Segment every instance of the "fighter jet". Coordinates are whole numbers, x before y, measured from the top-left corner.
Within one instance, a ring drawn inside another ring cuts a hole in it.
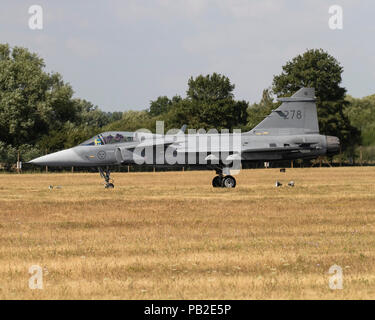
[[[238,172],[242,163],[258,161],[267,162],[279,160],[312,159],[326,155],[334,155],[340,151],[340,142],[338,137],[321,135],[319,130],[314,88],[302,88],[290,97],[279,98],[281,105],[250,131],[241,133],[206,133],[185,134],[185,125],[179,132],[172,134],[156,134],[141,132],[105,132],[97,135],[75,147],[36,158],[28,163],[45,166],[68,167],[97,167],[105,183],[105,188],[114,188],[110,175],[110,167],[116,165],[180,166],[184,165],[204,167],[215,170],[216,174],[212,181],[212,187],[234,188],[237,184],[233,172]]]

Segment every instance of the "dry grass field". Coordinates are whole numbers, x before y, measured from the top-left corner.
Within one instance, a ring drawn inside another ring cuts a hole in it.
[[[0,299],[323,299],[375,299],[375,168],[353,168],[333,168],[287,169],[285,174],[276,169],[258,170],[243,170],[237,178],[238,186],[234,189],[214,189],[210,186],[214,172],[114,173],[115,189],[106,191],[98,174],[0,174]],[[28,284],[30,275],[28,271],[31,265],[40,265],[43,269],[43,290],[30,290]],[[329,267],[335,264],[343,268],[343,290],[329,289]],[[295,180],[295,188],[286,187],[288,180]],[[274,187],[276,179],[285,184],[279,188]],[[48,189],[49,185],[60,185],[60,189]]]

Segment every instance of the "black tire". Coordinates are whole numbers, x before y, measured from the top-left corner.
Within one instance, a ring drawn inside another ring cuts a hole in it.
[[[215,176],[212,181],[212,185],[214,188],[221,187],[222,185],[222,178],[219,176]]]
[[[105,188],[112,189],[114,188],[114,184],[112,183],[108,183],[105,187]]]
[[[235,188],[236,184],[236,180],[233,176],[229,175],[225,176],[222,180],[222,187],[229,188]]]

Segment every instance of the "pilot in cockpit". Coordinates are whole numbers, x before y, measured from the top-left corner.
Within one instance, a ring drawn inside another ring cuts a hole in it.
[[[96,139],[95,137],[94,144],[97,145],[102,145],[103,144],[101,139],[98,137]]]

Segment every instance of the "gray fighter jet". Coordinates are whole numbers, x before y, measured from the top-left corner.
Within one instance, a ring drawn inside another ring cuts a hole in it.
[[[179,166],[184,165],[205,167],[215,170],[217,175],[212,180],[213,187],[221,187],[232,188],[236,186],[236,180],[232,174],[239,171],[242,162],[262,161],[266,162],[280,160],[312,159],[325,155],[332,155],[338,153],[340,148],[340,142],[337,137],[321,135],[319,131],[314,88],[302,88],[290,97],[277,99],[283,103],[254,128],[250,132],[239,133],[206,133],[184,134],[185,126],[178,132],[174,134],[155,134],[144,132],[105,132],[97,135],[75,147],[43,156],[29,162],[33,164],[45,166],[68,167],[74,166],[87,167],[98,167],[100,174],[105,179],[105,188],[113,188],[114,186],[110,177],[110,167],[114,165],[141,165],[164,166]]]

